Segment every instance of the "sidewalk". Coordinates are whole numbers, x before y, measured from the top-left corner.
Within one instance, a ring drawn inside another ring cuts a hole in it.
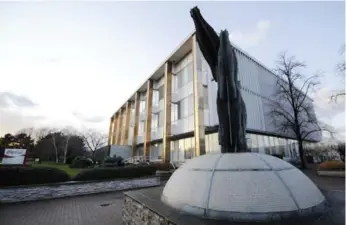
[[[338,191],[345,192],[345,178],[331,177],[319,176],[316,174],[316,170],[313,168],[311,169],[303,170],[302,172],[308,176],[319,188],[329,191]]]

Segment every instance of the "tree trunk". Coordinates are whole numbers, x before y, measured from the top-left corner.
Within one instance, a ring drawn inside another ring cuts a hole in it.
[[[67,135],[66,140],[64,151],[64,156],[63,163],[66,164],[66,158],[68,150],[68,147],[70,136],[68,136]]]
[[[298,148],[300,157],[301,165],[301,169],[306,169],[307,167],[306,168],[305,154],[304,156],[303,141],[300,139],[298,139]]]
[[[53,134],[52,138],[53,142],[53,146],[55,150],[55,160],[57,164],[58,162],[58,152],[56,144],[55,136]]]
[[[94,165],[96,163],[95,160],[95,151],[92,151],[92,158]]]

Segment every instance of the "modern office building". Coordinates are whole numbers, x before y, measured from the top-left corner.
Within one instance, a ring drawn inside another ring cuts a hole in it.
[[[153,160],[161,159],[165,161],[183,161],[202,154],[206,154],[220,150],[217,133],[218,123],[216,104],[217,83],[213,81],[210,69],[201,53],[193,33],[166,59],[128,99],[124,99],[124,103],[111,117],[109,132],[109,145],[132,145],[132,156],[146,156]],[[274,95],[278,77],[260,63],[236,47],[239,71],[239,77],[242,87],[242,93],[247,109],[247,135],[248,147],[251,151],[271,154],[280,153],[290,158],[298,155],[298,146],[292,134],[279,132],[269,114],[270,109],[267,104]],[[320,136],[318,133],[311,137],[311,141],[319,141]],[[313,100],[307,99],[311,105]]]

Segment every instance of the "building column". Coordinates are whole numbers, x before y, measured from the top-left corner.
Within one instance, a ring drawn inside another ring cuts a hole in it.
[[[113,130],[114,116],[112,116],[110,120],[109,130],[108,139],[108,145],[111,145],[112,143],[113,134]]]
[[[117,137],[116,144],[120,145],[121,143],[121,139],[123,131],[122,127],[123,113],[123,108],[121,107],[118,113],[117,130]]]
[[[169,61],[165,63],[164,85],[164,106],[163,108],[164,112],[163,133],[163,146],[162,159],[165,163],[170,161],[171,141],[171,108],[172,86],[172,62]]]
[[[118,114],[116,113],[112,116],[114,117],[113,124],[113,135],[111,145],[115,145],[116,143],[117,137],[117,133],[118,129],[117,131],[118,123]]]
[[[153,80],[148,80],[147,85],[146,107],[146,115],[144,137],[144,156],[150,156],[150,150],[151,134],[151,130],[152,112],[152,105],[153,87]]]
[[[125,118],[125,123],[124,132],[125,132],[124,134],[123,145],[128,145],[129,130],[129,126],[131,113],[131,101],[128,101],[126,105]]]
[[[203,86],[202,79],[198,77],[197,61],[197,57],[201,57],[200,56],[197,52],[197,48],[196,35],[193,35],[192,47],[193,61],[193,82],[194,110],[194,128],[195,150],[195,156],[199,156],[205,154],[205,132],[204,119],[203,90]]]
[[[125,134],[125,130],[126,116],[126,105],[125,108],[122,108],[122,117],[121,132],[120,145],[124,145]]]
[[[138,92],[136,92],[135,99],[135,107],[134,105],[135,110],[134,121],[134,125],[132,141],[132,157],[134,157],[136,155],[137,151],[137,140],[138,132],[139,114],[140,97],[140,93]]]

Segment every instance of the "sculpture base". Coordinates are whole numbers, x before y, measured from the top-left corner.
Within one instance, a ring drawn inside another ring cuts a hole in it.
[[[304,174],[294,166],[278,158],[269,155],[253,153],[227,153],[221,154],[217,153],[197,157],[189,161],[177,170],[174,173],[168,181],[163,191],[161,200],[169,206],[198,217],[216,220],[225,220],[243,222],[265,222],[295,219],[306,217],[318,217],[324,213],[326,208],[326,204],[325,197],[311,180]]]
[[[134,225],[153,224],[178,225],[246,225],[257,225],[261,224],[266,225],[288,225],[292,224],[299,225],[312,225],[335,224],[339,224],[334,221],[341,221],[340,225],[343,224],[344,220],[342,213],[336,214],[338,213],[329,214],[324,218],[317,220],[313,218],[303,217],[292,218],[288,220],[274,221],[261,223],[251,222],[244,223],[240,222],[234,222],[219,220],[214,220],[201,218],[183,213],[181,211],[168,206],[160,200],[163,188],[161,187],[154,187],[156,188],[151,188],[129,191],[124,193],[125,198],[124,202],[122,218],[122,224],[130,224]],[[328,199],[332,203],[333,205],[333,199]],[[335,204],[336,209],[340,204]],[[334,205],[331,211],[334,211]]]

